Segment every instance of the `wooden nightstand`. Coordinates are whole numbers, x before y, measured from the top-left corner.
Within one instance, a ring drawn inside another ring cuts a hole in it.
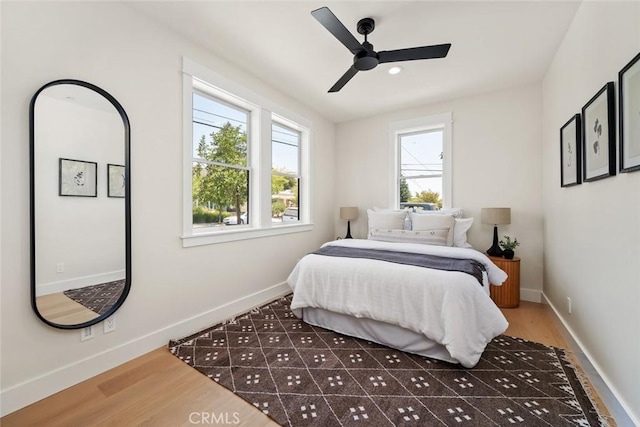
[[[515,257],[511,260],[503,258],[493,257],[489,257],[494,264],[507,273],[508,277],[506,281],[500,286],[490,285],[490,296],[499,308],[515,308],[519,306],[520,296],[520,258]]]

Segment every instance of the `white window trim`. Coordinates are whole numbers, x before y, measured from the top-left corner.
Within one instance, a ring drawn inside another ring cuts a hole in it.
[[[400,166],[399,135],[407,133],[425,131],[441,128],[443,129],[443,161],[442,192],[443,208],[448,208],[452,207],[452,112],[444,113],[416,118],[389,123],[389,138],[390,180],[388,207],[396,209],[399,207],[399,188],[398,181]]]
[[[269,100],[187,58],[183,58],[183,224],[182,239],[183,247],[190,247],[309,231],[313,230],[311,202],[311,186],[308,180],[312,172],[310,166],[312,121],[283,108]],[[249,191],[249,203],[254,213],[248,226],[236,226],[232,229],[194,232],[192,221],[192,165],[193,161],[192,132],[192,94],[195,88],[213,94],[222,100],[246,109],[251,112],[250,126],[252,135],[260,135],[251,141],[249,162],[252,172],[250,176],[250,187],[259,191]],[[271,168],[259,165],[271,165],[271,120],[301,132],[300,149],[300,187],[301,222],[292,224],[273,224],[271,217],[271,204],[265,201],[264,193],[271,196]]]

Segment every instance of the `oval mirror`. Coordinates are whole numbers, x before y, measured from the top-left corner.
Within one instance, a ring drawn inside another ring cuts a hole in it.
[[[123,108],[110,94],[95,85],[77,80],[58,80],[46,84],[35,93],[30,104],[31,254],[31,304],[38,317],[50,326],[65,329],[83,328],[99,322],[111,315],[122,305],[131,287],[130,166],[130,132],[129,121]]]

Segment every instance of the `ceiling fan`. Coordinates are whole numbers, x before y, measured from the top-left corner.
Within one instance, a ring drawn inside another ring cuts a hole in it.
[[[329,93],[339,91],[359,71],[366,71],[374,68],[380,63],[385,63],[425,59],[443,58],[447,56],[451,43],[445,44],[375,52],[372,44],[368,42],[367,37],[375,29],[375,21],[371,18],[364,18],[357,22],[357,33],[364,34],[365,41],[361,44],[326,6],[311,12],[312,16],[354,54],[354,63],[340,79],[329,89]]]

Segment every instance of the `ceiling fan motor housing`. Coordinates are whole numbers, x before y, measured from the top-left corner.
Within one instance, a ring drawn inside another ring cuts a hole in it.
[[[365,49],[357,53],[354,57],[354,66],[357,70],[362,71],[369,70],[375,68],[379,63],[378,54],[373,50],[373,46],[368,42],[364,42],[363,45]]]

